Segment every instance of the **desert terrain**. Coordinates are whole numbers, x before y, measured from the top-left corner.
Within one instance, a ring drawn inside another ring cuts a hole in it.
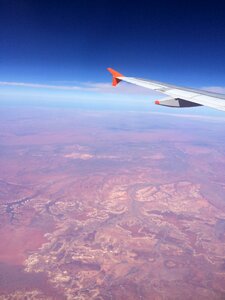
[[[93,299],[97,300],[110,299],[151,299],[155,300],[168,299],[225,299],[225,122],[196,118],[179,118],[147,112],[90,111],[66,108],[22,107],[1,107],[0,162],[0,299]]]

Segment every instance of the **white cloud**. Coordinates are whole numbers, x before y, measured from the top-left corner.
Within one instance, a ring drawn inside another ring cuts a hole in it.
[[[145,88],[130,84],[122,82],[116,87],[112,87],[111,83],[93,82],[87,82],[77,83],[77,85],[63,85],[35,83],[19,82],[14,82],[0,81],[0,87],[6,86],[13,87],[21,87],[39,89],[45,89],[60,90],[71,91],[90,92],[106,94],[114,94],[144,96],[146,95],[150,97],[155,99],[163,97],[163,95]],[[217,86],[209,86],[200,88],[207,91],[216,93],[225,94],[225,87]]]
[[[0,81],[0,86],[16,86],[21,87],[38,88],[56,89],[69,90],[81,90],[81,87],[77,86],[69,86],[53,85],[43,84],[33,83],[15,82],[10,82]]]
[[[117,94],[123,94],[144,95],[159,95],[159,94],[144,88],[129,84],[123,83],[119,84],[116,88],[112,87],[111,83],[101,83],[89,82],[81,83],[78,85],[73,86],[67,85],[56,85],[42,84],[36,83],[16,82],[12,82],[0,81],[0,86],[22,87],[32,88],[45,89],[63,90],[74,91],[84,91],[89,92]]]
[[[225,87],[215,86],[211,86],[207,87],[203,87],[202,89],[207,91],[221,94],[225,94]]]

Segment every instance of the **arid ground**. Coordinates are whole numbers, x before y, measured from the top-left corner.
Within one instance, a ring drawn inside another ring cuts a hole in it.
[[[0,129],[0,299],[69,299],[93,299],[97,300],[110,299],[128,300],[140,299],[165,300],[184,299],[225,299],[225,121],[206,117],[166,115],[147,112],[78,110],[72,108],[3,106],[1,110]]]

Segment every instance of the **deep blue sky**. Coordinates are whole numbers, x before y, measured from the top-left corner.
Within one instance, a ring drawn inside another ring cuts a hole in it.
[[[143,0],[129,1],[69,0],[58,1],[40,0],[0,0],[0,81],[49,83],[59,81],[106,82],[110,79],[105,68],[110,66],[127,75],[154,79],[182,85],[198,87],[207,86],[225,86],[225,4],[221,1],[151,1]]]

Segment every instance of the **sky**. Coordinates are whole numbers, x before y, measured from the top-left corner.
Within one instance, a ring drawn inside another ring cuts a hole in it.
[[[153,1],[141,0],[137,1],[79,0],[73,1],[31,0],[0,0],[0,94],[3,98],[7,96],[18,97],[38,96],[87,98],[98,97],[103,99],[108,94],[113,100],[117,94],[124,93],[124,99],[135,98],[138,94],[142,100],[147,97],[146,92],[134,89],[129,91],[125,85],[116,93],[109,85],[111,78],[105,68],[113,67],[125,75],[152,79],[195,88],[209,87],[218,87],[223,93],[225,84],[225,1]]]

